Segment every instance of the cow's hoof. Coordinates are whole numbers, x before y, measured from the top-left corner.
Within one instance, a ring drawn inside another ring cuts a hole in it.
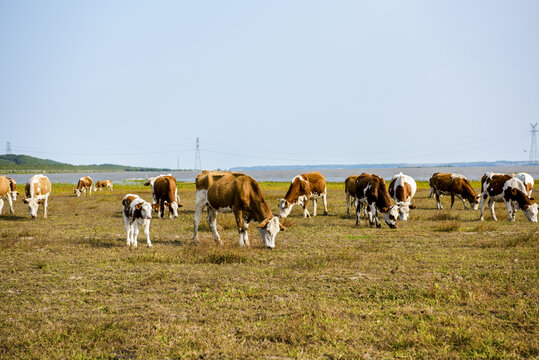
[[[381,228],[381,224],[377,224],[376,227],[377,228]]]

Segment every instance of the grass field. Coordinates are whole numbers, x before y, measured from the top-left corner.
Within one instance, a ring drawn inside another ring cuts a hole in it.
[[[224,247],[216,246],[204,218],[201,224],[201,246],[191,245],[195,185],[182,183],[179,190],[183,205],[178,219],[152,219],[151,228],[152,249],[146,247],[143,232],[139,236],[139,249],[127,249],[121,209],[121,197],[130,191],[150,200],[149,188],[141,185],[115,186],[114,192],[100,192],[89,197],[75,198],[71,185],[54,184],[49,203],[49,219],[43,219],[41,207],[36,221],[30,221],[26,205],[17,200],[13,217],[6,203],[0,221],[0,358],[87,359],[190,359],[252,358],[257,359],[390,359],[394,358],[427,359],[470,358],[514,359],[539,357],[538,307],[539,296],[538,225],[529,223],[519,210],[516,223],[508,223],[504,204],[496,204],[499,222],[493,222],[487,209],[484,222],[478,222],[479,211],[464,210],[460,199],[450,211],[448,197],[443,197],[444,210],[435,210],[435,199],[428,199],[428,185],[420,182],[409,221],[400,223],[395,231],[382,222],[382,229],[369,228],[364,218],[360,227],[354,226],[355,220],[347,217],[342,184],[329,184],[328,202],[329,216],[304,219],[298,206],[284,222],[287,230],[278,234],[275,251],[265,250],[253,224],[250,229],[252,248],[240,248],[233,215],[218,215]],[[286,193],[288,183],[262,183],[264,194],[276,214],[278,199]]]

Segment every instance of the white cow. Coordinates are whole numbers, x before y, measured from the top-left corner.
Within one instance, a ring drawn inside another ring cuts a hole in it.
[[[50,181],[47,177],[42,174],[37,175],[29,179],[25,187],[25,192],[26,198],[22,201],[27,204],[28,204],[29,212],[32,218],[32,219],[36,219],[39,205],[43,203],[44,213],[44,218],[47,218],[47,214],[48,198],[50,194],[51,190],[51,185]]]
[[[151,248],[150,234],[149,232],[152,208],[150,203],[147,202],[135,194],[127,194],[122,200],[122,210],[125,228],[127,233],[127,244],[130,248],[132,245],[135,249],[138,246],[137,239],[139,231],[138,224],[143,225],[145,235],[147,236],[147,246]]]

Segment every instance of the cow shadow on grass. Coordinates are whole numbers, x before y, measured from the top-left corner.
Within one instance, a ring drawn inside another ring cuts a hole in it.
[[[32,219],[28,216],[9,215],[0,215],[0,220],[13,221],[17,221],[30,220]]]

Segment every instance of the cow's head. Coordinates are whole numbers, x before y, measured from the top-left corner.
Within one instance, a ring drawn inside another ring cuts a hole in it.
[[[11,191],[11,196],[13,201],[16,201],[16,199],[19,194],[17,191]]]
[[[74,189],[74,193],[75,193],[77,197],[80,197],[82,193],[83,192],[79,189]]]
[[[41,199],[39,200],[35,198],[27,198],[22,200],[24,203],[28,204],[28,209],[31,217],[35,220],[37,216],[37,213],[39,205],[44,203],[44,200]]]
[[[527,205],[526,203],[522,209],[525,215],[528,220],[534,223],[538,222],[537,218],[538,212],[538,204],[536,203],[531,204],[533,205]]]
[[[152,206],[150,203],[146,202],[142,202],[135,205],[135,209],[140,210],[141,214],[141,217],[144,219],[151,219],[152,217]]]
[[[175,201],[169,205],[169,208],[172,212],[172,216],[173,218],[177,218],[178,216],[178,210],[179,206],[177,202]]]
[[[396,221],[399,215],[398,205],[391,205],[390,207],[385,209],[381,209],[381,212],[384,220],[389,227],[394,229],[397,228],[397,223]]]
[[[279,213],[279,217],[284,218],[286,218],[290,213],[294,204],[289,202],[286,199],[282,198],[284,199],[280,199],[279,204],[278,206],[280,211]]]
[[[286,229],[280,224],[278,216],[274,216],[270,219],[265,219],[258,225],[258,229],[266,247],[272,250],[275,246],[275,237],[279,231],[283,231]]]
[[[471,201],[470,199],[470,206],[471,206],[473,210],[478,210],[481,197],[481,193],[474,198],[473,197]]]
[[[416,207],[415,205],[409,202],[404,202],[402,201],[397,203],[399,218],[401,220],[406,221],[408,218],[410,209],[415,209]]]

